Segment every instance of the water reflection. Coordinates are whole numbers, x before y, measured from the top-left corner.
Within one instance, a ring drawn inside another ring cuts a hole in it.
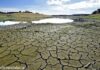
[[[17,24],[22,23],[27,23],[27,22],[15,21],[2,21],[1,23],[0,21],[0,26],[4,26]]]
[[[48,19],[44,19],[36,21],[32,21],[32,23],[40,24],[43,23],[51,23],[55,24],[68,23],[75,21],[71,19],[58,18],[46,18]]]

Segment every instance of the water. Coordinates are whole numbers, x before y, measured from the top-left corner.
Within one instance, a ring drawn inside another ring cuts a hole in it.
[[[69,23],[74,22],[74,20],[70,19],[58,18],[46,18],[48,19],[44,19],[36,21],[32,21],[32,23],[38,24],[45,23],[51,23],[56,24]]]
[[[43,19],[36,21],[32,21],[32,23],[38,24],[47,23],[60,24],[65,23],[69,23],[74,21],[71,19],[58,18],[46,18],[48,19]],[[22,23],[26,23],[28,22],[15,21],[3,21],[5,22],[0,22],[0,26],[5,26],[18,24]]]
[[[5,22],[0,22],[0,26],[4,26],[17,24],[22,23],[26,23],[26,22],[14,21],[3,21]]]

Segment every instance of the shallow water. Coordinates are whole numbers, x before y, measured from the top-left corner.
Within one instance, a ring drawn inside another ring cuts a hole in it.
[[[14,21],[3,21],[5,22],[0,22],[0,26],[4,26],[17,24],[22,23],[26,23],[26,22]]]
[[[32,23],[40,24],[43,23],[51,23],[56,24],[69,23],[75,21],[71,19],[58,18],[46,18],[48,19],[44,19],[36,21],[32,21]]]
[[[46,18],[48,19],[43,19],[36,21],[32,21],[32,23],[39,24],[46,23],[59,24],[66,23],[70,23],[74,21],[75,20],[70,19],[58,18]],[[4,26],[17,24],[23,23],[27,23],[28,22],[15,21],[3,21],[5,22],[0,22],[0,26]]]

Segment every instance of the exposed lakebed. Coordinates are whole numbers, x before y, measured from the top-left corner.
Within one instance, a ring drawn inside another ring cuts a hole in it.
[[[0,36],[0,66],[8,66],[10,67],[17,66],[25,68],[22,70],[100,70],[100,24],[96,22],[89,23],[83,22],[74,22],[76,23],[64,24],[28,24],[30,23],[24,24],[19,24],[8,26],[2,27],[1,25]]]

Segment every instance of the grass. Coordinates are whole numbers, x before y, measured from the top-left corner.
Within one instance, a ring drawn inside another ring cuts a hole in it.
[[[88,18],[100,20],[100,14],[93,14],[95,15],[91,15],[84,17],[87,18]]]
[[[76,26],[87,28],[94,27],[92,26],[99,27],[100,27],[100,24],[96,23],[85,23],[81,24],[76,24]]]
[[[35,20],[40,20],[38,19],[49,17],[46,15],[35,13],[14,13],[12,14],[0,14],[0,21],[4,21],[8,20],[15,21],[30,21],[28,22]]]

